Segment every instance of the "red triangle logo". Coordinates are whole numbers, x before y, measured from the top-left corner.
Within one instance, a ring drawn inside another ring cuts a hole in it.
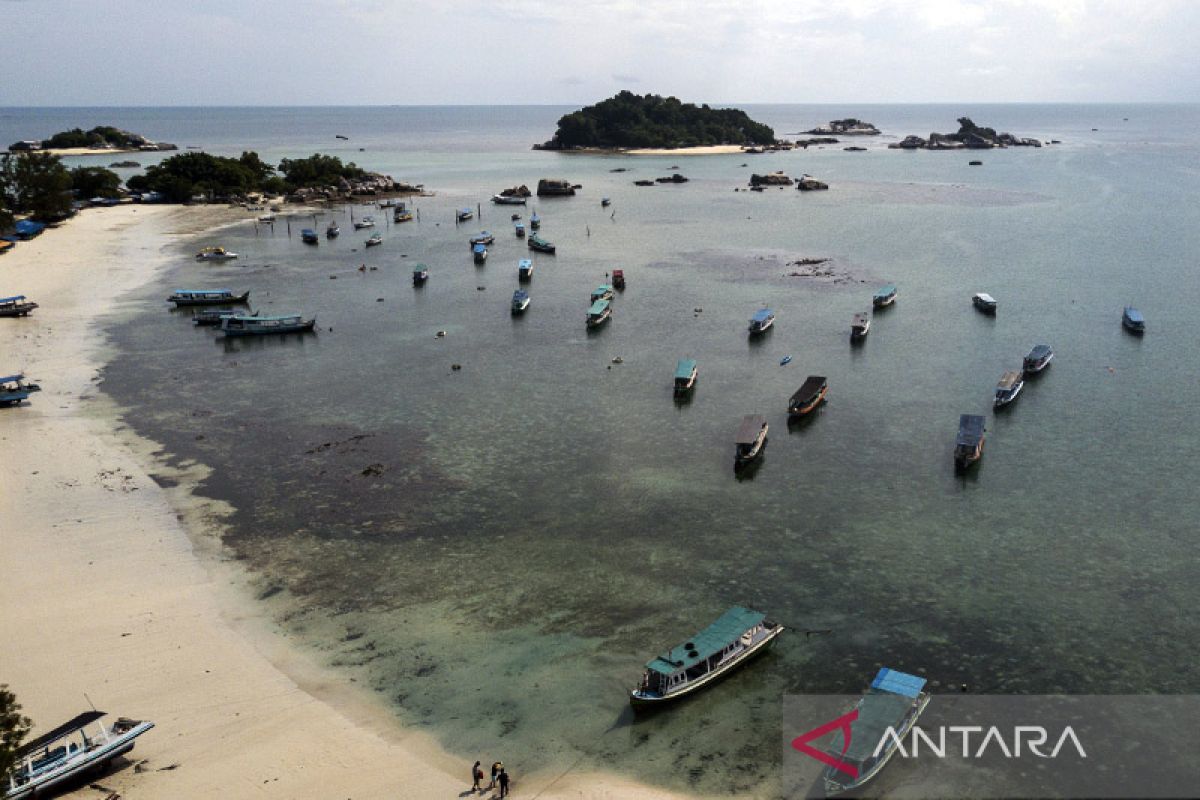
[[[824,736],[837,729],[841,729],[843,734],[843,745],[841,755],[844,756],[851,742],[852,731],[851,724],[858,719],[859,712],[856,708],[846,714],[796,737],[791,743],[793,748],[856,779],[859,774],[858,768],[843,759],[812,747],[808,743]]]

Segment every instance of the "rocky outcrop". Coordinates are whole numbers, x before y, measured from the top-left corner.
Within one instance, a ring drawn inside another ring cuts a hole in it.
[[[878,135],[882,132],[871,123],[852,118],[830,121],[827,126],[822,126],[802,132],[809,135]]]
[[[570,181],[563,179],[540,179],[537,188],[537,196],[541,197],[552,196],[573,196],[575,193],[575,189]]]
[[[109,168],[140,168],[141,164],[136,161],[128,160],[126,161],[120,161],[111,163]]]
[[[828,185],[807,175],[805,175],[796,182],[797,189],[801,191],[813,191],[828,190]]]
[[[634,185],[639,186],[654,186],[656,181],[645,179],[642,179],[634,181]]]
[[[887,145],[892,149],[919,149],[942,150],[977,149],[989,149],[997,147],[1015,147],[1019,146],[1040,147],[1042,143],[1037,139],[1015,136],[1009,133],[998,133],[993,129],[976,125],[970,118],[964,117],[959,119],[960,129],[954,134],[931,133],[927,140],[917,136],[909,136],[900,142]]]
[[[412,185],[401,181],[397,181],[390,176],[377,173],[367,173],[361,178],[351,180],[341,177],[336,185],[299,188],[287,198],[289,202],[311,202],[321,200],[334,200],[343,199],[353,196],[408,195],[423,193],[423,184]]]
[[[899,142],[889,144],[888,149],[924,149],[927,145],[926,140],[916,135],[909,135]]]
[[[661,177],[655,179],[655,183],[672,183],[679,184],[688,182],[689,179],[678,173],[676,173],[671,176]]]
[[[520,186],[508,188],[501,191],[498,195],[505,197],[516,197],[527,198],[532,196],[532,193],[526,185],[520,185]]]
[[[788,176],[782,172],[778,172],[766,175],[752,174],[750,178],[750,183],[751,187],[774,185],[784,186],[794,184],[793,180]]]
[[[819,145],[836,144],[840,142],[837,138],[829,137],[816,137],[818,138],[800,139],[795,141],[795,146],[806,149],[811,145]]]

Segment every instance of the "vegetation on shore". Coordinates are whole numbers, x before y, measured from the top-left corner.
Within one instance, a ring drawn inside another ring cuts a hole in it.
[[[144,174],[131,177],[127,182],[128,189],[135,192],[157,192],[170,202],[187,202],[196,197],[225,198],[256,192],[286,194],[305,187],[338,185],[340,181],[361,179],[368,173],[352,162],[344,164],[338,157],[319,154],[299,159],[283,159],[278,169],[263,161],[256,152],[246,151],[238,158],[217,156],[201,152],[188,152],[175,155],[147,168]]]
[[[37,220],[50,221],[63,218],[70,214],[72,201],[72,173],[63,165],[59,156],[37,152],[24,155],[6,154],[0,157],[0,229],[6,229],[12,225],[15,213],[26,213]]]
[[[28,734],[32,726],[31,720],[20,713],[21,707],[6,684],[0,684],[0,786],[7,786],[7,778],[17,763],[17,754],[24,739]]]
[[[705,104],[700,106],[682,102],[676,98],[650,94],[642,96],[622,91],[613,97],[561,117],[554,138],[539,147],[545,149],[602,148],[672,148],[720,145],[769,145],[775,142],[774,129],[751,119],[744,111],[736,109],[714,109]]]

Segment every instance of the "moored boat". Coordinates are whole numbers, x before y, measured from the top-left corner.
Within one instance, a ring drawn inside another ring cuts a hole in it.
[[[748,328],[750,335],[758,335],[763,333],[771,328],[775,321],[775,314],[771,309],[765,308],[756,312],[750,320]]]
[[[154,722],[119,718],[110,727],[102,722],[105,712],[93,710],[84,713],[44,734],[23,744],[15,753],[15,761],[5,786],[0,786],[4,800],[23,800],[47,796],[95,769],[106,769],[113,760],[133,749],[136,738],[153,728]]]
[[[630,701],[635,710],[648,710],[691,695],[708,686],[769,648],[783,631],[785,626],[766,620],[764,614],[744,607],[732,607],[705,629],[693,635],[690,639],[647,662],[641,682],[630,694]]]
[[[514,231],[517,238],[525,238],[526,234],[526,230],[524,224],[518,221],[514,226]]]
[[[1005,371],[1002,376],[997,386],[994,397],[994,408],[999,409],[1008,405],[1015,401],[1019,395],[1024,385],[1022,373],[1018,371]]]
[[[827,752],[842,765],[843,769],[830,764],[822,774],[826,796],[835,796],[861,787],[879,774],[908,735],[929,702],[930,696],[924,689],[926,682],[924,678],[883,667],[855,707],[855,717],[849,724],[849,736],[843,728],[838,728]],[[854,774],[844,770],[844,765],[853,768]]]
[[[494,243],[495,239],[494,235],[487,231],[485,231],[469,238],[469,244],[473,247],[478,244],[490,245]]]
[[[536,231],[540,229],[540,224],[541,220],[535,210],[532,214],[529,221],[531,226],[529,226],[531,231]]]
[[[514,292],[512,299],[511,308],[512,314],[522,314],[529,307],[531,300],[530,295],[525,290],[519,289]]]
[[[305,319],[300,315],[290,315],[263,317],[243,315],[232,315],[221,320],[221,332],[227,337],[234,337],[311,332],[315,327],[315,319]]]
[[[250,294],[249,290],[237,296],[229,289],[192,290],[187,289],[177,289],[166,299],[178,307],[231,304],[246,304]]]
[[[797,416],[807,415],[819,407],[826,398],[828,386],[826,376],[809,376],[801,386],[791,397],[789,401],[788,411],[790,415]]]
[[[588,328],[595,328],[600,326],[610,319],[612,310],[610,301],[606,300],[597,300],[590,306],[586,323]]]
[[[474,212],[468,208],[462,208],[457,212],[456,217],[457,221],[460,222],[468,221],[474,217]]]
[[[381,233],[376,232],[367,239],[364,244],[365,247],[369,247],[381,245],[383,242],[383,238]]]
[[[886,285],[878,290],[873,297],[873,306],[876,308],[882,308],[890,306],[895,302],[897,295],[897,288],[893,285]]]
[[[526,197],[497,194],[492,196],[491,202],[498,205],[526,205],[527,200]]]
[[[977,293],[972,296],[972,303],[976,309],[986,314],[995,314],[997,307],[997,302],[990,294],[984,293]]]
[[[760,415],[745,415],[737,432],[735,443],[735,463],[739,465],[749,463],[761,455],[767,441],[768,425],[764,417]]]
[[[860,312],[855,314],[852,320],[851,335],[851,340],[860,340],[865,338],[869,333],[871,322],[870,314]]]
[[[18,405],[29,397],[31,393],[40,391],[40,386],[26,381],[24,375],[18,374],[0,377],[0,407]]]
[[[589,302],[595,303],[598,300],[611,300],[613,297],[613,287],[607,283],[598,287],[591,292]]]
[[[310,228],[306,228],[301,231],[301,239],[303,243],[315,245],[319,243],[319,238],[315,230]]]
[[[413,220],[414,218],[414,212],[407,207],[405,203],[401,202],[395,208],[393,214],[393,222],[397,223],[401,223]]]
[[[485,263],[488,256],[488,251],[487,246],[481,243],[473,245],[472,250],[474,262],[477,264],[481,264]]]
[[[217,246],[209,246],[201,249],[195,256],[197,260],[204,261],[213,261],[230,260],[238,258],[238,254],[227,250],[225,248]]]
[[[340,234],[340,227],[336,221],[331,221],[327,227],[325,232],[328,239],[332,239],[337,238]]]
[[[1023,358],[1023,371],[1028,375],[1040,373],[1046,368],[1053,359],[1054,355],[1052,348],[1046,344],[1039,344],[1034,346],[1028,354]]]
[[[956,466],[960,469],[965,469],[982,457],[985,438],[985,418],[980,415],[965,414],[960,416],[960,423],[955,445],[954,458]]]
[[[1145,321],[1142,313],[1132,306],[1127,306],[1123,309],[1122,324],[1129,332],[1141,335],[1145,330]]]
[[[531,280],[534,267],[532,260],[528,259],[521,259],[518,263],[518,278],[520,282],[528,282]]]
[[[367,215],[358,220],[354,221],[353,226],[356,230],[375,227],[375,221],[373,216]]]
[[[429,274],[427,266],[422,263],[417,263],[413,269],[413,286],[422,286],[427,281]]]
[[[691,391],[695,384],[698,374],[698,365],[696,360],[692,359],[679,359],[674,376],[674,395],[681,396]]]
[[[23,294],[15,296],[0,298],[0,317],[15,317],[26,316],[35,309],[39,307],[37,303],[29,301]]]
[[[554,244],[541,238],[540,236],[533,234],[527,239],[529,249],[548,254],[553,254],[557,251]]]
[[[607,197],[602,197],[601,202],[601,207],[607,207],[611,205],[611,199]]]
[[[625,275],[624,274],[623,269],[614,269],[612,272],[612,284],[615,290],[624,290],[626,287]]]
[[[222,322],[224,318],[239,315],[241,312],[230,309],[203,309],[192,313],[192,318],[193,324],[197,326],[219,326]],[[256,311],[248,316],[258,316],[260,312]]]

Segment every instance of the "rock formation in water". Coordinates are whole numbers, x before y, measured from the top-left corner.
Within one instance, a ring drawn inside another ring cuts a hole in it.
[[[1018,146],[1041,147],[1041,143],[1038,139],[1018,137],[1008,133],[997,133],[994,129],[978,126],[968,117],[958,118],[960,130],[953,134],[930,133],[928,140],[911,134],[901,141],[887,145],[891,149],[921,149],[938,150],[983,149]]]
[[[793,185],[793,180],[782,172],[778,172],[766,175],[752,174],[749,182],[752,187],[770,185]]]
[[[537,196],[541,197],[550,196],[573,196],[576,190],[570,181],[563,179],[540,179],[537,188]]]
[[[830,121],[827,126],[822,126],[802,132],[809,135],[823,136],[832,135],[878,135],[882,132],[871,123],[852,118]]]

